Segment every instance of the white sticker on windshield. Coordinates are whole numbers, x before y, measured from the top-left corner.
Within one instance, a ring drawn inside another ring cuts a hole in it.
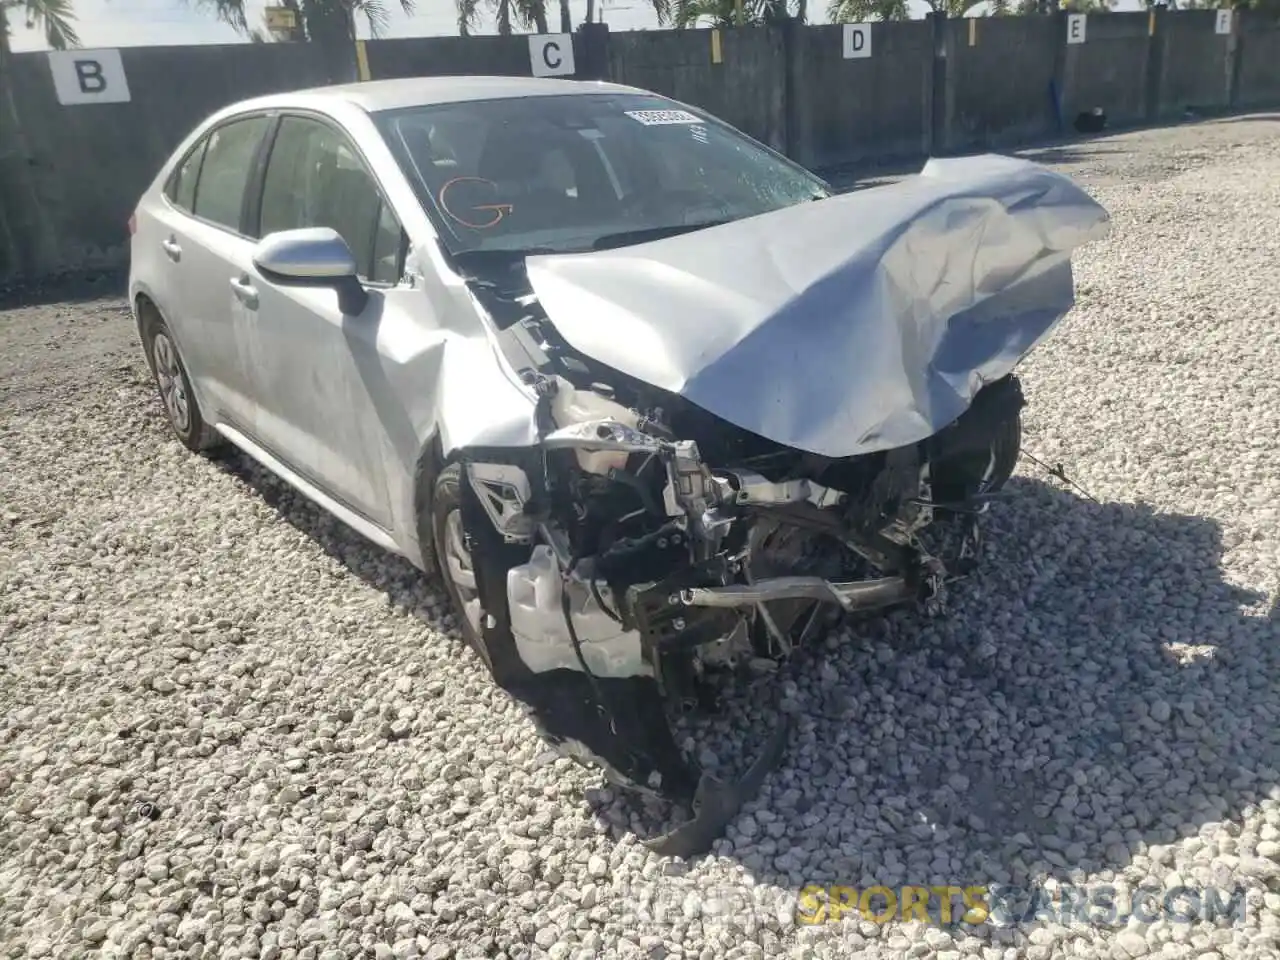
[[[645,125],[670,125],[699,124],[704,123],[700,118],[686,111],[678,110],[638,110],[634,111],[625,111],[626,115]]]

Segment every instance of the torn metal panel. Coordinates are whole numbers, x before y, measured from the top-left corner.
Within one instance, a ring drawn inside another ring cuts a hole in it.
[[[805,204],[654,242],[603,252],[529,257],[528,278],[551,322],[574,349],[624,373],[682,397],[730,423],[784,445],[831,457],[844,457],[892,449],[923,440],[959,417],[983,385],[1004,377],[1075,303],[1069,254],[1079,245],[1106,234],[1109,217],[1105,210],[1068,178],[1029,161],[997,156],[929,161],[920,174],[903,182]]]

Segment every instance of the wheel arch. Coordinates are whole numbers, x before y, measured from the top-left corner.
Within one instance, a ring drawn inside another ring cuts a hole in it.
[[[423,570],[428,573],[436,573],[437,565],[431,515],[435,484],[441,473],[456,457],[445,458],[439,431],[435,431],[423,444],[415,463],[413,477],[413,507],[415,527]]]
[[[144,290],[140,290],[134,293],[132,305],[135,324],[140,341],[144,348],[144,354],[150,364],[150,354],[145,348],[145,324],[148,317],[153,316],[164,322],[164,316],[158,305],[150,295]]]

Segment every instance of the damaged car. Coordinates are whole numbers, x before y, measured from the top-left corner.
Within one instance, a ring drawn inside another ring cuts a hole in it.
[[[227,107],[195,129],[156,177],[132,217],[131,305],[172,431],[193,451],[231,442],[368,539],[441,576],[466,640],[552,743],[627,787],[691,804],[697,816],[653,846],[682,854],[704,849],[785,748],[779,729],[740,784],[720,784],[684,755],[671,732],[672,717],[705,704],[709,677],[758,661],[784,661],[843,616],[909,604],[940,611],[949,584],[979,559],[981,517],[1019,460],[1023,395],[1014,369],[1074,305],[1072,251],[1107,231],[1108,213],[1066,176],[1003,155],[934,160],[901,181],[837,196],[822,179],[705,112],[634,87],[548,79],[463,77],[380,81],[269,96]]]

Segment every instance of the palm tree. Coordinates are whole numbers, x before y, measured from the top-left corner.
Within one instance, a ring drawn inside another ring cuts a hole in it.
[[[79,45],[79,40],[73,25],[76,18],[69,0],[0,0],[0,47],[6,55],[10,52],[9,37],[12,11],[20,11],[24,22],[28,29],[39,28],[43,30],[46,41],[51,48],[60,50]]]
[[[344,43],[355,39],[355,13],[362,14],[374,38],[381,37],[390,23],[390,12],[384,0],[280,0],[281,5],[294,12],[298,25],[297,29],[298,39],[319,42]],[[241,34],[252,38],[262,36],[247,23],[246,0],[189,0],[195,7],[212,11],[218,19],[228,24]],[[415,10],[415,0],[398,0],[399,5],[407,15]]]
[[[830,0],[827,11],[828,19],[834,23],[865,22],[875,20],[904,20],[910,17],[906,0]]]
[[[693,27],[701,24],[725,28],[738,25],[781,22],[791,18],[804,22],[807,17],[807,0],[740,0],[680,0],[674,0],[673,7],[663,0],[659,0],[654,4],[660,23],[670,22],[677,28]]]
[[[541,33],[550,32],[545,0],[490,0],[490,5],[495,13],[499,35],[510,35],[515,25]],[[480,0],[455,0],[460,34],[465,37],[471,35],[482,14]],[[568,0],[560,0],[559,5],[562,32],[573,30]]]
[[[904,20],[910,18],[906,0],[829,0],[828,15],[832,22],[843,23],[879,20]],[[1109,11],[1116,0],[1044,0],[1046,6],[1042,6],[1042,0],[990,0],[990,12],[995,15],[1014,14],[1033,14],[1049,8],[1093,13]],[[948,18],[963,18],[987,0],[925,0],[933,13],[945,13]]]
[[[992,4],[991,12],[995,15],[1030,15],[1060,11],[1075,13],[1101,13],[1110,12],[1116,0],[991,0]]]

